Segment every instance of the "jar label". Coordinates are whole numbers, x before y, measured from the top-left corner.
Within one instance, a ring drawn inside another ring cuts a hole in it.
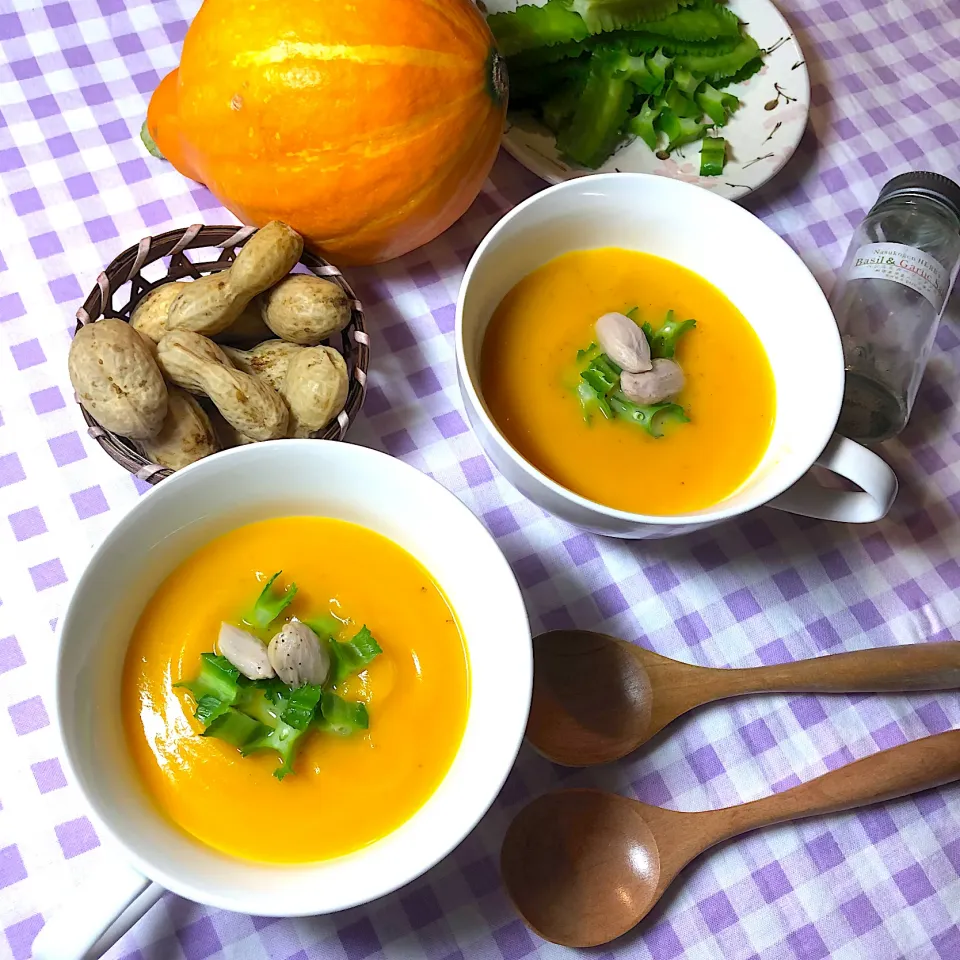
[[[921,294],[933,307],[939,316],[949,292],[950,275],[941,263],[915,247],[897,243],[871,243],[859,247],[855,254],[849,277],[853,279],[886,279],[906,286]]]

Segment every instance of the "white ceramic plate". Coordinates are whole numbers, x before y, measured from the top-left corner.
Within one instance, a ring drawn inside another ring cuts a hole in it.
[[[730,0],[728,5],[748,26],[748,31],[763,49],[771,50],[761,71],[744,83],[727,88],[742,100],[742,106],[721,131],[728,142],[728,159],[722,177],[699,177],[700,142],[682,147],[662,161],[639,139],[626,143],[596,171],[569,165],[558,154],[553,134],[527,113],[510,113],[503,141],[506,150],[527,168],[551,184],[594,173],[633,172],[661,175],[694,183],[732,200],[750,193],[774,176],[794,153],[806,125],[810,99],[809,76],[799,44],[785,19],[770,0]],[[517,0],[484,0],[488,13],[515,10]],[[546,0],[532,0],[541,6]]]

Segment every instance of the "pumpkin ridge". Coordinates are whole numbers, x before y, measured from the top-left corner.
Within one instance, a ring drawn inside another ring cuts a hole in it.
[[[239,67],[257,67],[269,64],[283,64],[291,61],[302,60],[323,62],[341,60],[361,63],[367,66],[412,66],[428,68],[466,70],[470,66],[455,54],[404,45],[356,45],[309,43],[282,41],[265,50],[251,51],[238,55],[233,62]]]

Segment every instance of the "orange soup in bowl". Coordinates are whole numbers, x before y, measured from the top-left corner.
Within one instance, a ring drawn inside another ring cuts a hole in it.
[[[404,549],[369,529],[336,519],[299,516],[270,519],[240,527],[212,541],[184,561],[159,587],[138,621],[128,649],[123,673],[122,710],[127,740],[142,781],[158,806],[171,821],[201,842],[231,855],[263,862],[320,861],[355,851],[385,836],[410,818],[434,792],[454,760],[465,728],[470,691],[468,658],[456,616],[432,576]]]
[[[503,298],[486,331],[481,351],[480,382],[482,396],[497,427],[522,457],[550,478],[580,496],[615,509],[649,515],[674,515],[711,507],[737,490],[757,467],[769,443],[776,411],[773,375],[762,344],[747,320],[716,287],[682,266],[654,255],[617,248],[601,248],[565,253],[526,276]]]

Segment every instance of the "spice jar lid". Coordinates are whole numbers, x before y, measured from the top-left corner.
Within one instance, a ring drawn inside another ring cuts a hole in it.
[[[956,217],[960,220],[960,185],[948,177],[930,171],[916,171],[902,174],[894,177],[882,188],[873,209],[895,197],[908,196],[924,196],[940,202],[953,212]]]

